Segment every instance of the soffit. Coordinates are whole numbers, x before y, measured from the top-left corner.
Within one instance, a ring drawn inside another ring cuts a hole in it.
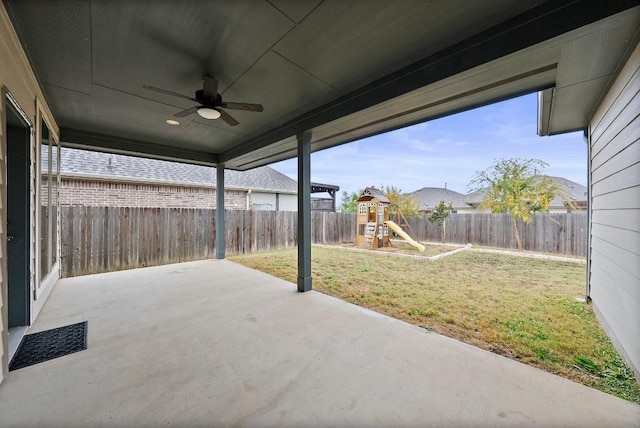
[[[630,7],[631,1],[605,7],[594,1],[558,2],[495,0],[451,0],[445,1],[401,0],[393,2],[348,1],[242,1],[226,2],[192,1],[171,2],[142,0],[116,2],[103,0],[50,2],[3,0],[59,125],[64,143],[93,146],[103,150],[211,164],[222,160],[229,168],[248,169],[295,155],[295,134],[308,124],[313,131],[313,151],[481,104],[554,85],[564,60],[562,48],[534,49],[554,32],[543,19],[564,18],[560,31]],[[181,120],[178,128],[163,123],[176,112],[195,105],[189,101],[142,89],[144,83],[190,96],[200,87],[202,74],[214,75],[220,82],[219,91],[226,101],[255,102],[264,105],[264,113],[229,111],[241,124],[233,128],[220,121],[207,121],[194,114]],[[524,36],[527,25],[541,30]],[[590,6],[588,14],[575,13]],[[512,33],[514,42],[504,44]],[[464,50],[451,50],[453,46],[462,46]]]

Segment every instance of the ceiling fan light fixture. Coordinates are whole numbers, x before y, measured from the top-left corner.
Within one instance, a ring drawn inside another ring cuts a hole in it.
[[[220,118],[221,114],[219,111],[213,108],[204,107],[200,107],[197,111],[198,115],[205,119],[216,119]]]

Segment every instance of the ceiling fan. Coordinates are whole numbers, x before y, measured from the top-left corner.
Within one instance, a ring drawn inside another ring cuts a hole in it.
[[[229,126],[235,126],[239,124],[237,120],[227,113],[223,108],[227,109],[259,112],[263,112],[263,106],[259,104],[228,102],[223,101],[221,95],[217,93],[218,81],[214,78],[210,76],[203,76],[203,89],[197,90],[194,97],[187,96],[167,90],[143,84],[143,88],[157,92],[190,100],[201,104],[174,114],[177,117],[184,117],[197,112],[202,117],[206,119],[216,119],[220,118],[226,122]]]

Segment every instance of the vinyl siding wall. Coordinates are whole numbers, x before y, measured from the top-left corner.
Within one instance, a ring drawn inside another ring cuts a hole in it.
[[[640,73],[640,47],[637,46],[596,112],[589,126],[591,205],[592,209],[590,239],[590,296],[602,324],[616,346],[640,378]]]
[[[253,191],[250,195],[250,209],[257,210],[266,210],[289,211],[297,211],[297,195],[293,194],[273,193],[268,193],[257,191]]]
[[[32,124],[36,124],[36,106],[39,106],[41,113],[53,126],[51,130],[54,134],[58,135],[58,129],[48,106],[43,102],[44,98],[25,54],[22,48],[5,9],[4,4],[0,2],[0,86],[10,93]],[[7,353],[8,355],[7,300],[6,219],[6,183],[3,179],[6,175],[6,136],[4,132],[5,127],[4,96],[0,101],[0,116],[2,120],[0,126],[0,287],[0,383],[8,369]],[[46,294],[42,294],[42,301],[46,298]],[[33,259],[31,266],[35,266]]]

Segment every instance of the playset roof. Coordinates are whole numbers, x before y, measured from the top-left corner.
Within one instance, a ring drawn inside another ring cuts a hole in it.
[[[379,201],[377,202],[389,204],[390,200],[383,194],[381,190],[374,187],[367,187],[360,195],[356,202],[370,201],[375,198]]]

